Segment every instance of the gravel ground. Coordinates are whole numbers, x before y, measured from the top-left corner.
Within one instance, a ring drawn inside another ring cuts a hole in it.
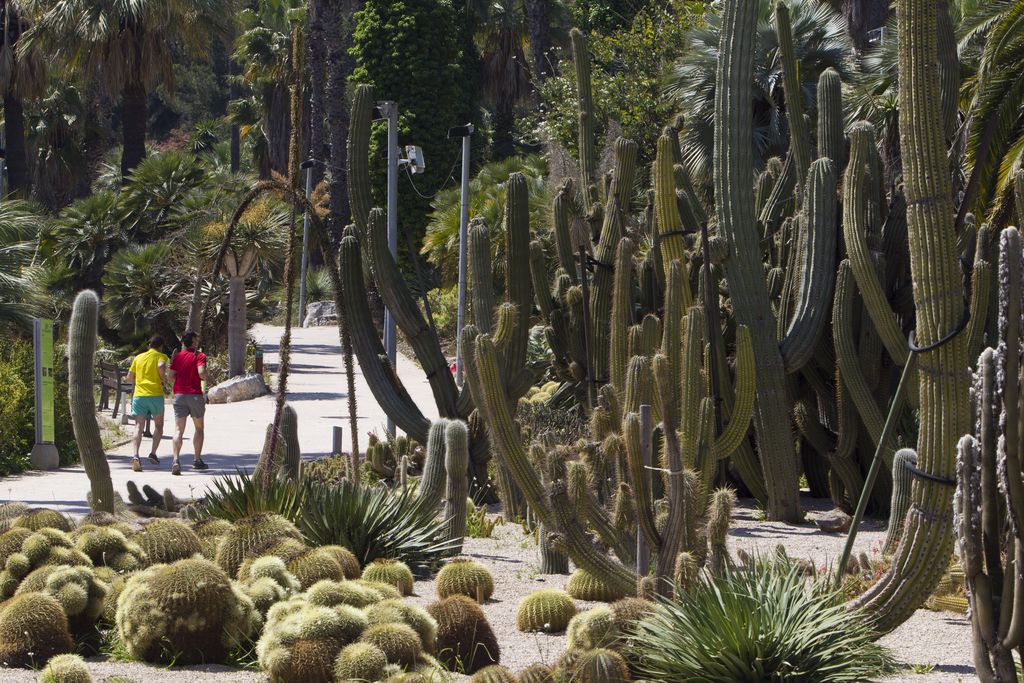
[[[565,635],[523,634],[516,629],[516,609],[521,599],[538,588],[564,588],[568,576],[539,575],[536,571],[536,547],[518,525],[509,523],[496,527],[492,539],[467,539],[463,553],[485,563],[495,576],[495,596],[482,607],[499,640],[502,664],[515,672],[534,662],[553,663],[565,649]],[[969,625],[961,615],[920,610],[900,628],[881,640],[907,669],[901,675],[887,679],[885,683],[953,683],[976,680],[971,662]],[[822,533],[811,521],[828,508],[805,499],[809,521],[800,527],[760,521],[758,512],[749,501],[742,501],[736,512],[730,535],[730,546],[753,552],[769,553],[781,542],[791,557],[811,559],[818,568],[834,562],[842,549],[846,535]],[[267,681],[261,673],[212,666],[202,667],[160,668],[134,663],[92,661],[89,666],[97,683],[115,675],[127,676],[141,683],[251,683]],[[871,553],[883,543],[885,531],[882,525],[868,519],[861,527],[855,550]],[[437,599],[433,580],[417,582],[410,602],[424,606]],[[32,683],[35,679],[34,672],[21,671],[0,671],[0,682]],[[598,604],[577,601],[577,609],[582,611]],[[912,673],[910,666],[931,669],[926,673]]]

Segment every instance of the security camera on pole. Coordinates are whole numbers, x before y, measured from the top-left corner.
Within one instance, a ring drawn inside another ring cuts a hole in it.
[[[398,217],[398,172],[401,165],[408,165],[410,172],[414,174],[423,173],[426,167],[422,149],[415,146],[406,146],[406,158],[401,157],[402,152],[398,143],[398,110],[397,103],[392,101],[382,101],[377,103],[377,120],[386,120],[388,127],[387,141],[388,149],[387,178],[387,212],[388,242],[390,253],[397,263]],[[394,317],[385,309],[384,334],[385,352],[392,366],[397,374],[397,364],[396,327]],[[389,417],[387,421],[387,433],[393,437],[396,431],[394,420]]]

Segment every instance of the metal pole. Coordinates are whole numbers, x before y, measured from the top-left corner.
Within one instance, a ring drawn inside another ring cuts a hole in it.
[[[398,175],[400,151],[398,144],[398,115],[397,102],[386,101],[379,103],[379,109],[388,121],[387,204],[387,221],[389,250],[393,258],[397,259],[398,219]],[[397,375],[396,355],[397,356],[395,320],[390,311],[386,310],[384,324],[384,340],[385,352]],[[393,418],[387,417],[387,431],[390,436],[395,436],[396,428]]]
[[[862,520],[875,482],[882,462],[881,454],[889,440],[892,431],[895,426],[897,414],[901,411],[894,409],[901,403],[908,379],[912,375],[916,366],[916,356],[912,352],[904,367],[897,387],[890,404],[890,408],[869,469],[851,524],[847,539],[837,569],[836,579],[837,583],[841,583],[844,572],[850,557],[857,534],[859,525]]]
[[[307,205],[304,210],[302,248],[299,290],[299,302],[298,311],[300,326],[305,327],[306,293],[306,284],[308,265],[308,246],[310,219],[308,205],[312,192],[312,173],[315,163],[314,159],[309,159],[301,165],[306,172],[305,196],[307,200]]]
[[[467,249],[469,210],[469,198],[471,135],[474,131],[473,124],[468,124],[460,129],[453,129],[449,131],[449,138],[464,132],[462,139],[461,204],[459,242],[458,291],[456,354],[456,384],[461,387],[463,383],[462,340],[462,331],[465,325],[466,294],[467,280]]]

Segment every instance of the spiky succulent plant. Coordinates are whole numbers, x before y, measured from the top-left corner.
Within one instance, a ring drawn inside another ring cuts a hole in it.
[[[438,573],[436,579],[436,587],[439,598],[444,598],[459,594],[478,600],[488,600],[494,592],[494,579],[487,567],[471,558],[459,558],[451,559]]]
[[[10,667],[40,666],[54,655],[71,652],[73,645],[65,612],[56,599],[49,595],[36,592],[31,592],[16,596],[4,604],[0,612],[0,661]]]
[[[400,591],[404,597],[412,594],[414,579],[413,575],[409,567],[401,561],[382,558],[375,560],[364,569],[362,577],[365,581],[377,582],[394,586]]]
[[[52,657],[40,672],[36,683],[92,683],[93,681],[85,662],[80,656],[73,654],[63,654]]]
[[[185,663],[222,661],[231,648],[245,641],[257,632],[262,621],[252,601],[218,566],[207,560],[197,557],[163,565],[156,565],[131,577],[118,600],[116,622],[118,635],[132,656],[144,661]]]
[[[497,663],[500,659],[500,648],[496,637],[482,609],[474,600],[463,595],[455,595],[430,604],[426,609],[437,622],[437,633],[436,650],[438,659],[450,670],[462,669],[466,673],[470,674],[480,669]]]
[[[133,537],[133,541],[141,547],[151,565],[168,563],[189,558],[197,554],[202,554],[203,547],[198,537],[188,525],[176,519],[156,519],[146,525],[142,532]]]
[[[565,591],[554,589],[542,589],[529,595],[521,601],[517,613],[517,625],[519,630],[525,632],[533,632],[540,631],[548,633],[558,633],[564,631],[572,618],[576,613],[575,605],[572,599]]]

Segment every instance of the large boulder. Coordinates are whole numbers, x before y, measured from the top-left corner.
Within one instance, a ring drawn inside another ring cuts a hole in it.
[[[208,402],[216,404],[250,400],[264,395],[269,392],[262,375],[252,373],[234,377],[209,389],[208,394]]]
[[[337,323],[337,314],[335,302],[331,301],[309,302],[306,307],[306,316],[302,327],[309,327],[333,325]]]

